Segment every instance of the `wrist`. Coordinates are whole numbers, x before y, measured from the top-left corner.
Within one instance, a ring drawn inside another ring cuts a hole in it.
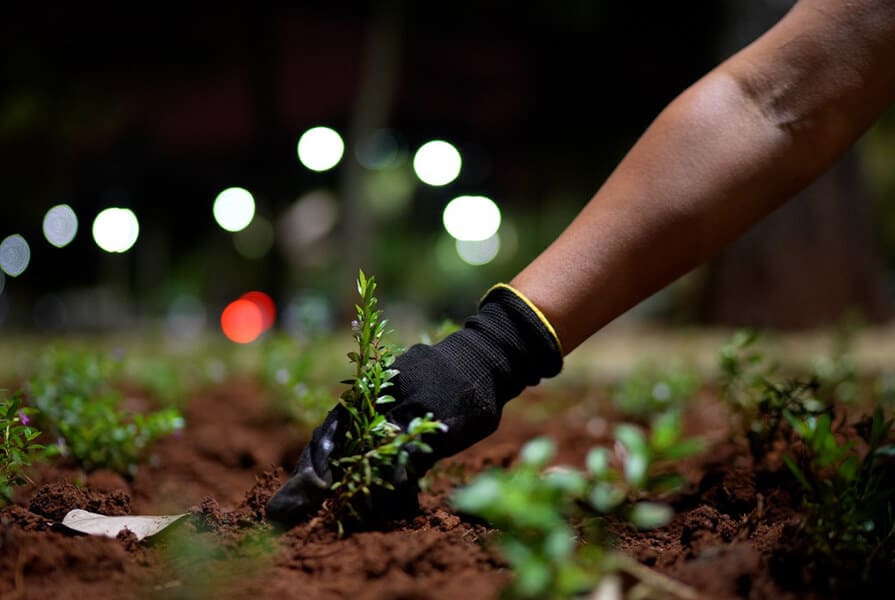
[[[537,384],[542,378],[551,377],[559,373],[562,367],[562,349],[554,329],[539,309],[517,290],[505,284],[498,284],[490,289],[481,300],[478,313],[466,320],[463,328],[436,345],[436,349],[447,356],[468,379],[478,393],[494,397],[500,407],[528,386]]]

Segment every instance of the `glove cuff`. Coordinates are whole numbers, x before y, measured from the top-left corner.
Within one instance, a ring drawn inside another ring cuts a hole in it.
[[[538,330],[541,338],[545,340],[549,338],[553,344],[545,360],[554,364],[546,369],[551,373],[545,373],[544,377],[552,377],[561,371],[564,353],[562,349],[562,345],[556,330],[544,314],[530,299],[517,289],[506,283],[497,283],[489,289],[479,302],[479,310],[488,302],[502,302],[513,307],[515,311],[521,315]]]
[[[480,301],[478,314],[467,319],[463,329],[449,336],[434,347],[466,374],[480,398],[492,398],[497,407],[502,407],[507,401],[516,396],[527,386],[536,384],[543,378],[559,374],[563,363],[561,346],[554,329],[541,311],[518,291],[506,284],[500,284],[491,288]]]

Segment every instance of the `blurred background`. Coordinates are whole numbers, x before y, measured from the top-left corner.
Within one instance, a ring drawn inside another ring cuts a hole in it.
[[[785,0],[662,2],[596,0],[416,3],[412,2],[248,3],[160,9],[21,3],[6,8],[0,28],[0,269],[0,332],[54,335],[154,331],[180,338],[221,334],[222,316],[230,339],[252,342],[267,326],[307,336],[344,326],[354,303],[353,280],[359,267],[377,276],[388,317],[414,325],[469,315],[481,293],[495,281],[508,281],[564,229],[658,112],[689,84],[772,25],[793,4]],[[831,172],[712,261],[637,307],[626,319],[663,323],[742,325],[787,329],[835,326],[848,318],[880,323],[890,318],[895,285],[895,112],[890,111]]]

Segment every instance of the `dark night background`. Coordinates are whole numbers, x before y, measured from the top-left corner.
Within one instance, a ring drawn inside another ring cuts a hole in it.
[[[683,89],[779,17],[787,2],[702,2],[538,1],[530,2],[227,4],[170,8],[92,8],[70,3],[6,6],[0,28],[3,59],[0,98],[0,239],[17,232],[28,240],[32,254],[28,269],[19,278],[7,277],[0,298],[0,329],[60,332],[128,327],[171,314],[177,305],[202,306],[210,326],[224,304],[253,288],[269,292],[282,307],[338,313],[350,298],[351,282],[358,265],[377,274],[392,301],[429,318],[464,316],[491,282],[509,279],[564,228],[658,112]],[[768,311],[736,310],[737,284],[766,289],[809,267],[798,287],[812,298],[827,295],[810,265],[830,260],[809,255],[779,269],[754,266],[763,245],[789,238],[786,220],[805,226],[805,214],[782,215],[782,231],[723,258],[650,309],[666,318],[788,326],[831,324],[853,305],[875,320],[888,318],[887,266],[892,237],[892,128],[883,123],[862,144],[849,176],[822,193],[831,209],[807,218],[826,224],[812,242],[834,250],[853,277],[831,282],[843,297],[817,311],[811,322],[790,318],[769,292]],[[445,245],[440,213],[448,199],[461,194],[487,194],[500,205],[508,231],[499,257],[483,267],[446,263],[438,248]],[[232,185],[252,190],[259,215],[276,225],[277,241],[262,258],[244,258],[210,212],[216,193]],[[321,189],[333,193],[339,215],[331,232],[307,246],[300,257],[284,251],[280,218],[301,196]],[[413,178],[407,161],[419,144],[435,137],[451,141],[465,158],[459,179],[442,188],[429,188]],[[140,220],[140,237],[131,252],[111,256],[98,248],[89,234],[93,216],[108,205],[132,208]],[[346,156],[335,170],[315,174],[298,163],[295,147],[301,132],[321,124],[337,129],[346,140]],[[385,127],[396,134],[405,160],[375,173],[358,166],[353,150],[374,130]],[[40,225],[47,209],[64,202],[79,215],[79,233],[72,244],[59,250],[44,241]]]

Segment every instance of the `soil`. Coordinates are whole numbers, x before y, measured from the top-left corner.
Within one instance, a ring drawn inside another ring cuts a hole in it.
[[[104,470],[88,474],[68,465],[41,466],[31,474],[35,484],[21,488],[15,505],[0,511],[0,598],[281,598],[472,599],[497,597],[509,580],[509,571],[487,541],[492,532],[482,523],[454,513],[447,499],[450,489],[484,467],[510,465],[523,441],[544,433],[558,441],[558,463],[582,466],[589,447],[608,443],[612,420],[591,403],[556,402],[557,410],[544,412],[545,392],[531,391],[511,404],[496,435],[436,467],[418,514],[340,539],[333,530],[315,520],[281,533],[264,520],[264,506],[297,456],[305,440],[281,421],[266,416],[260,388],[250,381],[239,381],[195,395],[185,411],[188,430],[159,442],[149,460],[130,479]],[[824,598],[830,595],[781,569],[795,560],[788,545],[799,520],[796,502],[783,488],[775,472],[754,466],[746,447],[729,442],[726,415],[710,391],[704,391],[686,414],[687,433],[703,435],[712,441],[711,451],[680,464],[689,486],[672,500],[678,514],[669,526],[646,533],[618,526],[619,547],[643,564],[689,586],[706,598]],[[130,532],[111,540],[72,533],[56,523],[74,507],[109,515],[190,513],[163,532],[140,543]]]

